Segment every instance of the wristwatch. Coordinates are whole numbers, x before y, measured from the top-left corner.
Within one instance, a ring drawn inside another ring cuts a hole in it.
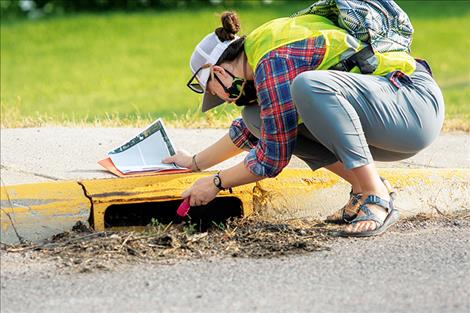
[[[222,182],[219,174],[220,173],[215,174],[213,180],[214,184],[218,189],[223,191],[227,189],[222,186]]]

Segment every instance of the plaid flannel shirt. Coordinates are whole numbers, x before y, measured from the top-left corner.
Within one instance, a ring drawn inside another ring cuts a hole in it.
[[[260,117],[262,122],[260,140],[253,136],[249,131],[241,118],[235,120],[230,127],[229,133],[234,145],[244,149],[250,149],[244,161],[246,167],[255,175],[266,177],[273,177],[279,174],[289,162],[296,142],[298,117],[296,109],[293,103],[290,91],[290,86],[295,77],[302,72],[316,69],[322,62],[325,52],[325,41],[322,35],[295,42],[276,49],[268,53],[259,61],[254,74],[260,110]]]

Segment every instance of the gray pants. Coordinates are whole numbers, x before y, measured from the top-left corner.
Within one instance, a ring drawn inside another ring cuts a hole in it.
[[[297,141],[294,154],[304,161],[314,170],[339,161],[348,169],[354,168],[369,164],[374,160],[381,161],[395,161],[409,158],[432,143],[439,133],[444,120],[444,102],[440,89],[429,74],[422,72],[416,72],[411,75],[412,83],[404,85],[399,90],[385,77],[357,74],[335,71],[307,71],[297,76],[291,86],[292,99],[304,124],[299,125]],[[259,106],[246,106],[242,112],[242,116],[251,133],[259,138],[261,124]]]

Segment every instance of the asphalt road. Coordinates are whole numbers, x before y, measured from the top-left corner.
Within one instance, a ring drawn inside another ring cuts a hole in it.
[[[369,311],[392,312],[470,312],[470,222],[456,225],[450,223],[395,229],[378,238],[368,239],[339,239],[330,244],[331,250],[311,253],[301,256],[293,256],[270,259],[256,259],[218,258],[188,261],[178,261],[170,265],[142,264],[122,265],[110,272],[98,272],[83,274],[57,271],[53,262],[36,259],[33,255],[22,255],[2,252],[1,283],[1,312],[232,312],[365,312]]]

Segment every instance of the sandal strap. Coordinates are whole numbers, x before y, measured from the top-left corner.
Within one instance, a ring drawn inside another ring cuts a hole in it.
[[[352,197],[353,199],[353,201],[359,201],[362,197],[362,193],[354,193],[352,187],[351,190],[349,194],[351,200]]]
[[[354,197],[354,200],[360,200],[362,196],[362,193],[352,193],[350,194],[353,199]]]
[[[360,193],[353,193],[353,191],[351,188],[350,195],[350,201],[352,205],[356,205],[361,198],[362,198],[362,194]],[[342,220],[349,223],[354,216],[351,216],[347,215],[346,208],[346,206],[344,206],[342,210],[341,216]],[[356,215],[355,213],[354,215]]]
[[[386,209],[388,215],[393,209],[394,211],[393,204],[393,200],[387,201],[375,195],[369,195],[364,201],[362,205],[358,209],[364,213],[364,216],[359,216],[354,219],[350,224],[355,224],[362,221],[374,221],[378,229],[385,221],[381,219],[368,208],[366,204],[371,204],[378,205]]]
[[[378,196],[374,195],[369,195],[364,201],[363,205],[371,204],[378,205],[386,209],[387,213],[394,209],[393,206],[393,200],[387,201],[383,199]]]
[[[351,224],[355,224],[362,221],[374,221],[376,224],[377,228],[381,226],[382,225],[384,221],[380,219],[365,206],[364,205],[360,205],[362,206],[358,209],[362,210],[365,214],[366,215],[356,217],[352,222],[351,220]],[[367,210],[367,214],[366,212]]]
[[[358,201],[360,201],[362,197],[362,194],[360,193],[353,193],[349,194],[352,196],[350,198],[351,204],[356,205]]]

